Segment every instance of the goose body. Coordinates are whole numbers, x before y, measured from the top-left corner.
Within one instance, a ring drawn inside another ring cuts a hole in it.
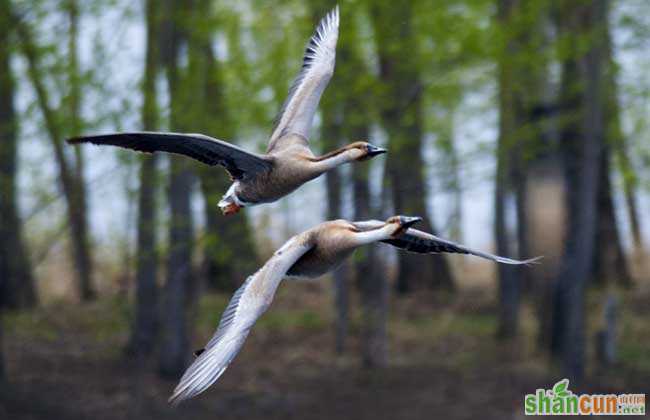
[[[313,154],[309,145],[309,136],[313,118],[322,94],[332,76],[335,65],[335,56],[339,25],[338,6],[323,18],[308,43],[303,59],[303,65],[291,88],[278,116],[265,154],[252,153],[227,142],[201,134],[142,132],[133,132],[79,137],[67,140],[70,144],[89,143],[100,145],[112,145],[150,153],[161,151],[185,155],[209,165],[224,166],[234,182],[218,204],[225,215],[235,213],[244,207],[275,201],[295,190],[305,183],[342,164],[370,158],[387,151],[363,141],[357,142],[319,157]]]
[[[422,219],[415,217],[393,216],[386,221],[373,220],[360,222],[337,220],[322,223],[289,239],[256,273],[249,277],[235,293],[223,314],[215,334],[205,347],[197,352],[197,357],[184,374],[170,399],[171,404],[177,404],[202,392],[218,379],[240,350],[250,330],[256,321],[270,306],[278,286],[285,276],[317,277],[333,269],[359,247],[376,242],[383,242],[404,250],[425,254],[436,253],[454,253],[469,254],[506,264],[530,264],[538,259],[520,261],[498,256],[465,247],[461,245],[410,227]]]

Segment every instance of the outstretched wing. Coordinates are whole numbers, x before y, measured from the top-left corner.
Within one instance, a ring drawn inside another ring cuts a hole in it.
[[[169,402],[175,405],[202,392],[217,380],[240,350],[251,328],[259,317],[267,310],[271,303],[276,289],[289,268],[306,252],[311,248],[311,242],[300,235],[290,240],[268,260],[266,264],[246,281],[236,292],[222,315],[218,328],[212,338],[203,349],[197,352],[198,356],[184,374],[169,400]]]
[[[333,74],[335,65],[336,46],[338,37],[339,19],[339,11],[338,6],[322,19],[307,45],[303,60],[302,68],[298,75],[291,85],[288,96],[278,114],[268,149],[270,151],[281,146],[283,136],[290,134],[296,134],[308,140],[312,121],[322,94]]]
[[[102,135],[78,137],[67,140],[69,144],[90,143],[98,145],[110,145],[151,153],[159,151],[185,155],[209,165],[220,165],[226,168],[234,179],[240,179],[270,170],[272,166],[271,161],[259,155],[248,152],[232,144],[201,134],[166,133],[154,132],[128,132]]]
[[[468,254],[473,255],[503,264],[522,265],[528,265],[536,262],[543,257],[539,257],[525,260],[517,260],[499,256],[469,248],[464,246],[415,229],[409,228],[405,233],[395,238],[382,241],[398,248],[417,253],[429,254],[434,253],[451,253]]]

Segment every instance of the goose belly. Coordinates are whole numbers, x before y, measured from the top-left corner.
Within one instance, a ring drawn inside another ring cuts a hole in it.
[[[317,248],[316,248],[309,251],[304,255],[288,270],[287,274],[293,276],[312,277],[310,278],[318,277],[337,268],[353,251],[353,249],[335,252],[326,252]]]
[[[313,173],[301,169],[296,165],[281,165],[269,173],[267,173],[246,182],[241,182],[238,191],[238,197],[243,201],[250,203],[266,203],[273,202],[291,193],[300,187],[300,186],[316,177]]]

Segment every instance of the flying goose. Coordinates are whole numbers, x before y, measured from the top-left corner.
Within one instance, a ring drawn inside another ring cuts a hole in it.
[[[311,151],[308,139],[313,118],[322,94],[333,73],[335,65],[335,51],[338,35],[339,13],[338,6],[322,19],[307,45],[301,70],[291,86],[289,93],[277,117],[266,154],[258,154],[244,150],[232,144],[201,134],[164,133],[156,132],[131,132],[79,137],[67,140],[69,144],[90,143],[98,145],[112,145],[150,153],[161,151],[185,155],[209,165],[219,165],[225,168],[234,182],[218,204],[224,215],[234,214],[244,207],[275,201],[295,190],[303,184],[344,163],[365,160],[386,152],[386,150],[361,140],[321,156],[315,156]]]
[[[384,222],[376,220],[357,222],[339,220],[322,223],[289,239],[256,273],[249,277],[234,294],[221,317],[217,330],[205,347],[194,353],[197,357],[181,378],[168,402],[175,405],[204,391],[220,377],[241,348],[254,323],[270,306],[277,288],[285,276],[317,277],[335,268],[358,247],[376,242],[383,242],[405,250],[423,254],[442,253],[470,254],[500,263],[517,265],[534,263],[540,257],[522,261],[506,258],[475,250],[409,227],[422,220],[418,217],[393,216]]]

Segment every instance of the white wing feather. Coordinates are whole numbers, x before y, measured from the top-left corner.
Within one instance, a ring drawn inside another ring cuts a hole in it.
[[[249,277],[235,293],[223,314],[215,334],[205,347],[204,351],[198,356],[184,374],[169,400],[169,402],[175,405],[202,392],[215,382],[225,370],[240,350],[251,328],[259,317],[267,310],[271,303],[276,289],[290,267],[306,252],[311,248],[311,244],[300,236],[296,236],[290,240],[268,260],[266,264],[253,275]]]
[[[270,140],[269,151],[275,147],[279,139],[288,134],[297,134],[308,140],[312,121],[322,94],[333,74],[335,65],[336,46],[338,37],[339,19],[339,10],[337,6],[322,19],[307,45],[303,61],[302,69],[292,84],[287,97],[278,115],[274,129]]]

